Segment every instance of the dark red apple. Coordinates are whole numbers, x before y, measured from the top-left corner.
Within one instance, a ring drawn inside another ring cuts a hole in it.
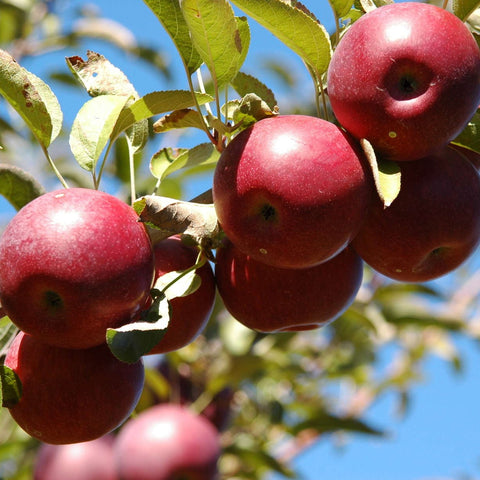
[[[114,437],[109,435],[87,442],[64,445],[60,445],[42,444],[38,449],[34,467],[34,480],[120,480],[117,475],[113,458],[113,445]]]
[[[264,119],[238,134],[222,153],[215,171],[213,185],[213,198],[219,221],[228,238],[244,253],[256,260],[281,268],[303,268],[321,263],[331,258],[344,249],[357,232],[365,216],[373,190],[368,169],[364,165],[364,158],[350,137],[334,124],[318,118],[300,115],[289,115]]]
[[[393,279],[408,282],[422,282],[434,279],[452,271],[460,265],[474,252],[480,241],[480,177],[471,163],[455,150],[449,147],[445,147],[437,153],[416,161],[401,163],[401,189],[399,195],[388,208],[384,208],[380,199],[373,204],[369,214],[359,233],[352,244],[356,251],[372,268]]]
[[[229,241],[224,246],[218,249],[215,273],[219,292],[227,309],[236,319],[249,328],[263,332],[302,331],[317,328],[330,322],[339,316],[351,305],[361,285],[363,273],[363,263],[358,255],[349,247],[330,260],[319,265],[304,269],[283,269],[267,265],[245,255]]]
[[[20,332],[9,349],[4,363],[18,375],[22,385],[22,395],[19,402],[9,408],[12,417],[28,434],[46,443],[55,444],[65,444],[89,441],[105,435],[123,423],[133,410],[139,399],[144,384],[144,370],[142,361],[131,364],[121,362],[112,355],[106,344],[88,349],[64,349],[42,343],[30,335]]]
[[[217,477],[217,463],[220,453],[220,448],[218,432],[203,416],[196,415],[185,407],[173,404],[161,404],[149,408],[127,422],[118,435],[114,450],[119,475],[122,480],[212,480]]]
[[[152,246],[145,228],[132,208],[112,195],[91,189],[71,188],[48,193],[32,201],[19,211],[9,224],[0,239],[0,301],[5,312],[20,329],[49,344],[67,348],[87,348],[105,342],[106,329],[128,323],[144,304],[149,295],[154,275],[154,260]]]
[[[208,262],[196,271],[201,280],[200,287],[192,293],[186,296],[173,298],[171,302],[171,315],[168,330],[157,345],[148,354],[164,353],[176,350],[192,342],[202,331],[211,315],[215,300],[216,287],[213,271]],[[179,237],[170,237],[155,244],[154,249],[156,272],[156,279],[169,272],[185,270],[195,265],[199,250],[183,243]]]
[[[463,129],[478,107],[480,99],[480,52],[476,42],[466,25],[450,12],[430,4],[418,2],[405,2],[382,6],[364,15],[350,27],[340,41],[332,57],[328,72],[327,89],[333,111],[341,125],[356,137],[368,139],[378,154],[397,161],[418,159],[449,143]]]

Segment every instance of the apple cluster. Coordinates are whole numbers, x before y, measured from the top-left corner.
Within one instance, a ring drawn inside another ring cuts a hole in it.
[[[150,407],[126,423],[117,435],[110,434],[91,441],[67,445],[58,445],[42,444],[38,450],[34,467],[34,480],[171,480],[175,478],[202,480],[211,480],[216,477],[220,445],[218,433],[215,428],[205,417],[195,414],[186,407],[175,404],[158,404]]]
[[[107,434],[125,421],[136,406],[144,385],[144,371],[142,359],[132,363],[121,362],[112,354],[105,340],[106,330],[134,322],[151,304],[151,289],[157,279],[167,272],[186,269],[195,265],[198,250],[184,244],[176,236],[159,242],[153,247],[148,232],[133,208],[112,195],[92,189],[70,188],[44,194],[23,207],[8,225],[0,239],[0,299],[3,310],[20,330],[7,352],[5,363],[20,379],[22,390],[20,400],[9,407],[12,417],[31,436],[50,444],[66,444],[89,441]],[[162,353],[180,348],[190,342],[200,333],[212,310],[215,297],[215,284],[212,267],[208,263],[197,270],[202,282],[195,295],[172,299],[171,327],[149,354]]]
[[[367,13],[349,27],[334,51],[327,75],[327,92],[337,123],[302,115],[282,115],[263,119],[238,134],[221,154],[214,176],[213,197],[218,218],[227,239],[217,253],[216,274],[218,289],[226,307],[236,319],[251,328],[265,332],[294,331],[316,328],[335,319],[352,303],[361,284],[364,262],[383,275],[403,282],[423,282],[437,278],[457,268],[473,253],[480,241],[480,196],[479,155],[452,143],[474,114],[480,102],[480,51],[469,29],[453,14],[429,4],[408,2],[383,6]],[[382,202],[375,169],[384,161],[397,163],[401,176],[401,191],[389,207]],[[376,162],[363,150],[367,140],[376,154]]]

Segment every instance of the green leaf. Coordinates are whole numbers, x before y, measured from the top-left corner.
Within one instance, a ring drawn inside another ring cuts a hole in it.
[[[63,115],[59,102],[49,86],[36,76],[19,65],[7,52],[0,50],[0,93],[15,110],[19,113],[39,142],[46,148],[55,140],[62,128]]]
[[[127,363],[134,363],[151,350],[162,338],[167,330],[170,317],[170,305],[165,295],[160,292],[156,291],[157,295],[150,309],[141,316],[144,321],[133,322],[116,329],[107,329],[106,337],[107,343],[112,353],[120,360]]]
[[[154,288],[163,292],[168,300],[171,300],[175,298],[187,296],[195,292],[201,286],[201,277],[197,274],[195,270],[193,270],[186,273],[183,271],[173,271],[166,273],[158,278],[155,284]]]
[[[154,133],[162,133],[173,129],[192,128],[204,129],[204,125],[202,115],[197,110],[186,108],[184,109],[176,110],[160,119],[154,123],[153,127]]]
[[[8,317],[4,316],[4,317],[0,319],[0,358],[6,355],[8,349],[11,343],[15,337],[19,330],[10,320]]]
[[[168,151],[162,150],[153,156],[150,165],[151,172],[154,176],[162,181],[167,176],[181,169],[204,165],[213,164],[217,162],[220,154],[211,143],[203,143],[189,150],[184,150],[177,156],[172,156]]]
[[[148,140],[149,132],[149,124],[147,118],[141,121],[136,123],[127,129],[125,133],[129,147],[134,155],[139,152],[145,147]]]
[[[313,429],[320,433],[344,431],[359,433],[377,436],[384,436],[385,432],[369,425],[366,423],[354,417],[339,417],[326,412],[321,411],[309,418],[296,424],[291,430],[292,433],[296,435],[305,430],[309,430]]]
[[[128,101],[130,97],[114,95],[102,95],[93,98],[84,104],[78,113],[73,123],[69,141],[72,152],[80,166],[89,171],[94,171],[98,160],[101,154],[111,137],[114,128],[121,112]]]
[[[241,129],[237,129],[236,132],[246,128],[259,120],[269,117],[277,115],[277,109],[272,110],[267,103],[254,93],[249,93],[239,101],[231,102],[227,105],[229,110],[228,113],[224,111],[224,115],[227,117],[232,118],[235,125],[241,125]],[[226,105],[222,108],[226,111]]]
[[[337,18],[340,18],[345,16],[351,9],[354,3],[354,0],[330,0],[330,4],[334,11]]]
[[[175,90],[173,91],[160,91],[150,93],[139,99],[127,107],[123,109],[119,117],[111,137],[114,138],[134,124],[150,117],[172,111],[195,106],[195,101],[191,92],[187,90]],[[197,102],[201,105],[213,101],[213,97],[207,94],[201,93],[195,93]]]
[[[20,400],[22,393],[22,385],[20,380],[17,374],[13,370],[8,367],[4,365],[0,365],[0,403],[3,407],[10,408],[16,404]]]
[[[303,59],[315,73],[318,79],[327,71],[332,52],[329,35],[325,28],[317,21],[299,8],[288,4],[281,0],[232,0],[233,3],[266,28]]]
[[[233,9],[227,0],[182,0],[180,4],[186,22],[189,28],[192,40],[197,50],[210,72],[214,82],[219,87],[226,84],[232,80],[240,69],[248,51],[250,37],[248,26],[245,19],[236,19]]]
[[[452,0],[452,7],[453,13],[463,21],[464,21],[478,8],[480,4],[480,0]]]
[[[233,87],[240,96],[243,97],[250,93],[254,93],[260,98],[273,110],[277,105],[277,101],[272,91],[264,84],[259,80],[251,75],[241,72],[239,72],[231,83]]]
[[[6,164],[0,164],[0,194],[5,197],[17,211],[32,200],[45,193],[43,186],[30,174],[18,167]]]
[[[366,139],[362,139],[360,142],[371,168],[376,188],[379,196],[384,206],[387,207],[393,202],[400,192],[401,184],[401,170],[397,162],[382,159],[378,162],[372,145]]]
[[[182,59],[186,69],[190,75],[196,71],[202,64],[202,60],[195,48],[191,39],[189,30],[181,9],[179,0],[144,0],[144,2],[153,12],[157,17],[166,31],[172,39]]]
[[[87,55],[87,62],[80,57],[76,56],[67,58],[66,61],[68,66],[74,75],[92,97],[104,95],[115,95],[131,97],[137,100],[138,94],[133,86],[123,72],[112,64],[104,57],[104,56],[88,50]]]

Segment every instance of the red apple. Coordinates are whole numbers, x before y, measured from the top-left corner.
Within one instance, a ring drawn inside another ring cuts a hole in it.
[[[254,259],[274,266],[286,268],[303,268],[321,263],[333,257],[343,249],[356,234],[366,213],[373,190],[368,169],[364,165],[364,158],[348,135],[332,123],[318,118],[300,115],[291,115],[264,119],[238,134],[222,153],[215,171],[213,185],[213,198],[219,221],[228,238],[244,253]]]
[[[191,294],[181,297],[177,297],[171,300],[171,313],[169,325],[167,331],[160,341],[148,354],[155,354],[164,353],[176,350],[192,342],[202,331],[211,315],[215,300],[216,286],[212,268],[208,262],[196,271],[201,280],[200,287]],[[179,237],[170,237],[155,244],[154,249],[156,272],[156,279],[169,272],[185,270],[195,265],[198,254],[198,249],[184,244]]]
[[[397,161],[418,159],[449,143],[463,129],[478,107],[480,99],[480,51],[469,29],[453,14],[434,5],[416,2],[406,2],[382,6],[364,15],[350,27],[340,41],[332,57],[328,72],[327,89],[333,111],[341,125],[356,137],[368,139],[378,154]]]
[[[71,188],[48,193],[32,201],[19,211],[9,224],[0,239],[0,301],[5,312],[20,329],[49,344],[67,348],[87,348],[105,342],[106,329],[128,323],[144,304],[149,295],[154,273],[153,249],[145,228],[132,208],[112,195],[91,189]]]
[[[417,161],[401,163],[401,189],[399,195],[388,208],[384,208],[380,200],[374,203],[364,224],[352,244],[356,251],[372,268],[393,279],[408,282],[422,282],[434,279],[452,271],[465,261],[475,251],[480,239],[480,177],[471,163],[455,150],[445,146],[441,151]]]
[[[190,480],[212,480],[216,478],[217,472],[217,463],[220,453],[218,431],[202,416],[196,415],[185,407],[173,404],[161,404],[149,408],[127,422],[118,435],[114,450],[119,475],[122,480],[171,480],[175,479]]]
[[[60,445],[42,444],[37,452],[34,468],[34,480],[120,480],[117,475],[113,458],[113,436],[104,436],[92,441],[65,445]]]
[[[20,332],[9,349],[4,363],[18,375],[22,385],[22,394],[19,402],[9,408],[12,417],[28,434],[46,443],[55,444],[65,444],[89,441],[105,435],[121,424],[130,415],[139,399],[143,387],[144,377],[144,370],[142,361],[131,364],[121,362],[112,355],[106,344],[88,349],[64,349],[42,343],[30,335]]]
[[[330,322],[342,314],[352,303],[361,284],[363,272],[363,263],[358,255],[349,247],[330,260],[319,265],[304,269],[283,269],[267,265],[245,255],[229,241],[217,251],[217,258],[215,271],[219,293],[227,309],[236,319],[249,328],[263,332],[302,331],[317,328]]]

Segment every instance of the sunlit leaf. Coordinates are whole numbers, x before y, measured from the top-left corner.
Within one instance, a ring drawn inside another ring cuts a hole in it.
[[[121,113],[111,137],[115,137],[136,123],[143,120],[160,114],[194,106],[195,100],[191,92],[187,90],[176,90],[172,91],[160,91],[150,93],[139,99],[124,109]],[[210,95],[202,93],[196,93],[196,100],[201,105],[212,101],[214,99]]]
[[[4,365],[0,365],[0,405],[9,408],[15,405],[20,400],[22,393],[22,385],[20,380],[17,374],[13,370],[8,367]]]
[[[192,40],[203,61],[208,68],[216,85],[221,86],[231,81],[240,69],[249,47],[249,33],[248,26],[245,20],[236,20],[231,4],[226,0],[182,0],[180,4],[184,17],[189,29]]]
[[[157,17],[165,29],[172,39],[183,61],[187,71],[190,75],[196,71],[202,63],[202,59],[196,50],[192,42],[187,24],[181,10],[179,0],[144,0],[144,2],[153,12]]]
[[[197,110],[186,108],[184,109],[176,110],[156,121],[153,126],[154,133],[162,133],[173,129],[188,128],[194,128],[203,129],[205,128],[202,116]]]
[[[241,72],[240,71],[231,82],[233,87],[241,97],[245,97],[248,93],[254,93],[260,98],[273,110],[277,105],[277,101],[273,92],[264,84],[259,80],[251,75]]]
[[[452,7],[453,13],[463,21],[464,21],[478,8],[480,4],[480,0],[452,0]]]
[[[108,61],[104,56],[88,50],[87,54],[88,58],[85,62],[81,57],[76,56],[66,58],[67,64],[74,75],[92,97],[103,95],[116,95],[130,97],[134,99],[138,98],[137,92],[124,73]]]
[[[319,78],[326,72],[330,61],[332,50],[329,35],[325,28],[318,22],[300,9],[288,4],[281,0],[232,0],[233,3],[266,28],[303,59]]]
[[[62,127],[63,115],[59,102],[49,86],[39,78],[19,65],[8,52],[0,50],[0,93],[24,120],[37,139],[44,147],[48,147],[58,135]]]
[[[353,5],[354,4],[354,0],[330,0],[330,4],[334,10],[337,17],[343,17],[349,12]]]
[[[213,164],[217,162],[220,154],[211,143],[202,143],[188,150],[184,150],[174,157],[163,149],[154,156],[151,161],[150,168],[153,175],[162,181],[168,175],[181,169],[195,167],[201,165]]]
[[[78,113],[73,123],[69,141],[72,152],[80,166],[89,171],[94,171],[98,160],[101,154],[111,137],[114,128],[121,112],[130,97],[115,95],[102,95],[93,98],[84,104]]]
[[[360,142],[370,165],[374,180],[377,192],[384,206],[387,207],[391,205],[400,192],[401,184],[401,171],[399,165],[395,162],[384,159],[377,160],[375,153],[371,144],[366,139],[362,139]]]
[[[0,194],[5,197],[16,210],[18,210],[32,200],[45,193],[45,189],[43,187],[32,175],[18,167],[7,164],[0,164]]]
[[[163,292],[169,301],[175,298],[187,296],[195,292],[201,286],[201,277],[193,270],[185,274],[183,271],[174,271],[166,273],[158,278],[155,284],[154,288]]]

